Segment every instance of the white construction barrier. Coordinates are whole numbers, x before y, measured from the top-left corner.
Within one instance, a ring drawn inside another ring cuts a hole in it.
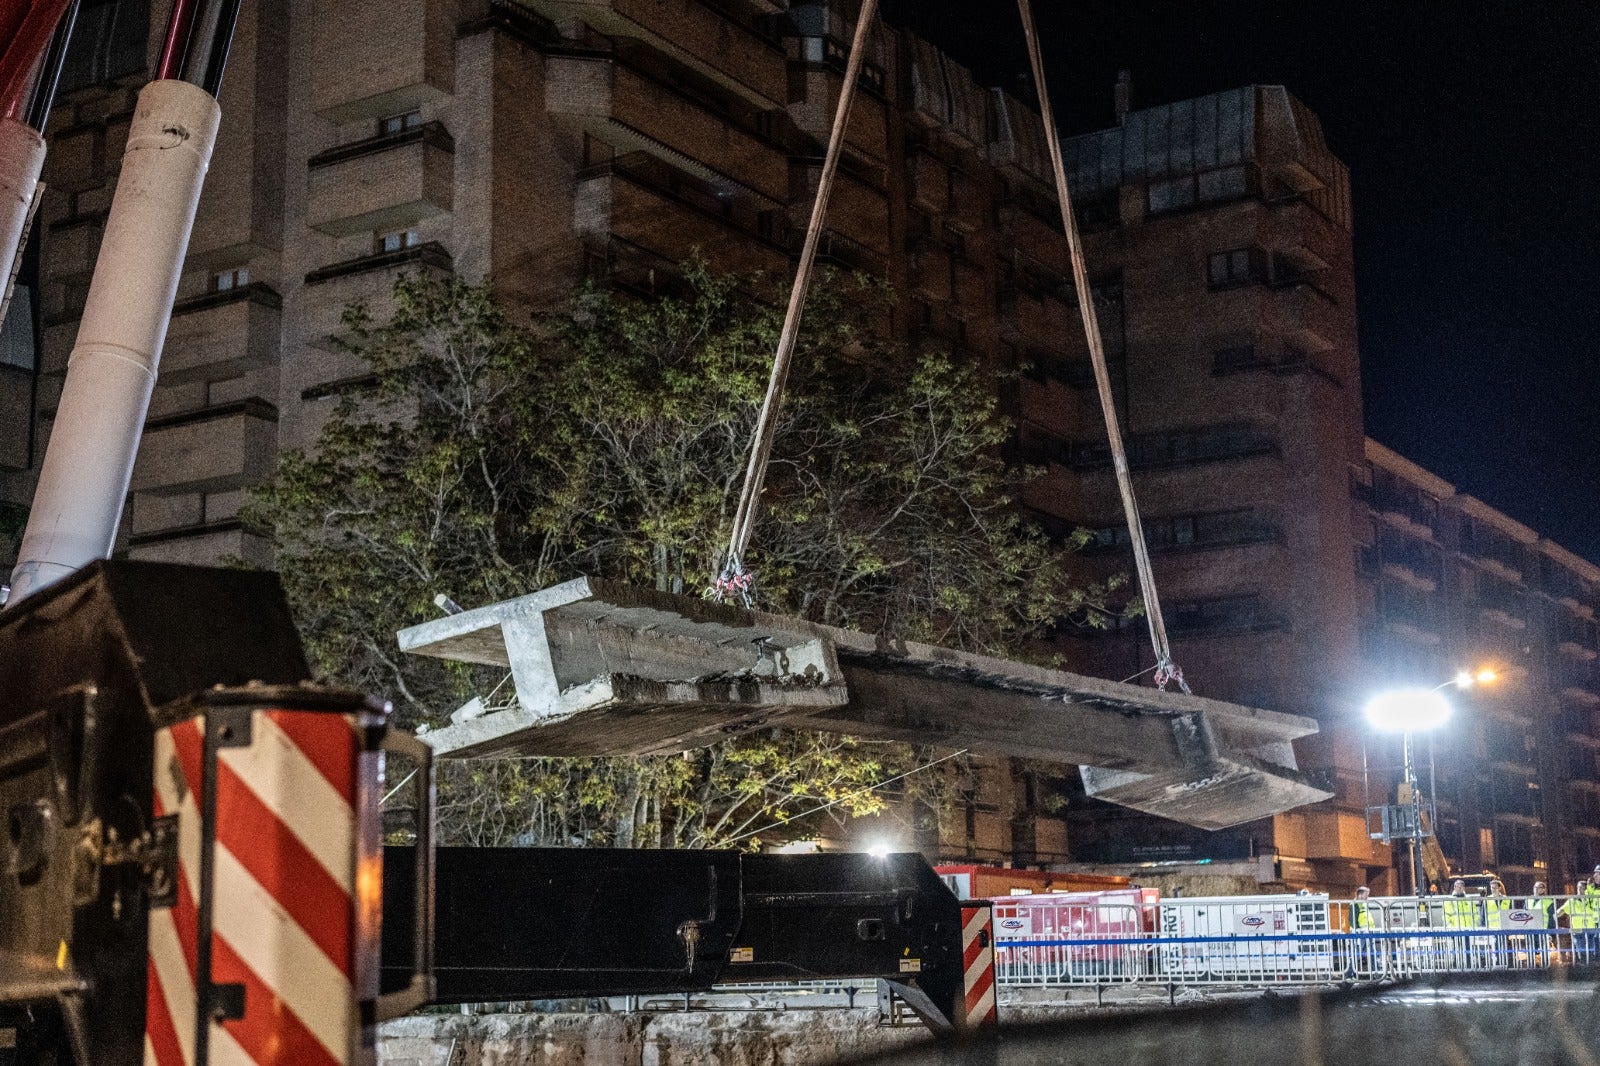
[[[996,901],[997,982],[1003,986],[1067,987],[1148,984],[1166,987],[1215,986],[1262,987],[1373,982],[1430,974],[1547,969],[1557,966],[1600,966],[1600,904],[1600,897],[1449,897],[1371,899],[1360,904],[1319,895],[1165,899],[1154,906],[1144,900],[1116,900],[1121,893],[1088,893],[1056,896],[1028,896]]]

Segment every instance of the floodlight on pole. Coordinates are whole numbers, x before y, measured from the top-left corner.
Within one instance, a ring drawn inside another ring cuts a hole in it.
[[[1410,794],[1402,804],[1384,808],[1384,840],[1407,839],[1411,848],[1411,886],[1418,896],[1426,895],[1427,872],[1422,861],[1421,837],[1432,836],[1432,830],[1422,825],[1422,790],[1417,775],[1410,735],[1435,730],[1451,718],[1451,702],[1437,691],[1449,684],[1464,689],[1476,679],[1473,675],[1463,671],[1452,680],[1431,688],[1411,687],[1383,691],[1366,702],[1366,720],[1377,731],[1402,734],[1406,789]]]
[[[1402,688],[1382,692],[1373,697],[1366,705],[1365,714],[1370,725],[1380,732],[1408,734],[1429,731],[1443,725],[1451,716],[1452,708],[1448,700],[1435,689],[1413,688]]]

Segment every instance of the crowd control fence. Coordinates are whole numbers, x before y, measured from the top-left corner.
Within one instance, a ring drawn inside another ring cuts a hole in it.
[[[1307,985],[1383,981],[1427,974],[1546,969],[1561,965],[1600,965],[1600,900],[1593,897],[1450,897],[1372,899],[1361,903],[1314,895],[1164,899],[1151,904],[1030,896],[996,901],[994,911],[998,983],[1011,986],[1216,985],[1255,986]]]

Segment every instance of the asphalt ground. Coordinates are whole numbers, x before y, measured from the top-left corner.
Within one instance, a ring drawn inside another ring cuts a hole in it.
[[[1131,1002],[1094,1010],[1030,1022],[1032,1016],[1051,1013],[1046,1005],[1013,1009],[998,1039],[912,1049],[846,1061],[881,1066],[916,1063],[922,1066],[1152,1066],[1169,1063],[1191,1066],[1283,1063],[1298,1066],[1405,1066],[1487,1064],[1600,1066],[1600,988],[1595,973],[1560,969],[1546,973],[1465,975],[1341,991],[1312,992],[1168,1007],[1165,1003]]]

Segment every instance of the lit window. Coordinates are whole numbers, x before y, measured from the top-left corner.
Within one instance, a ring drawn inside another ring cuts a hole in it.
[[[387,232],[377,235],[375,242],[375,248],[378,253],[385,253],[394,252],[415,247],[421,243],[419,235],[414,228]]]
[[[421,125],[421,110],[413,110],[406,113],[384,117],[378,120],[378,135],[383,136],[393,135],[416,128]]]
[[[218,272],[212,275],[211,282],[211,292],[227,292],[237,289],[247,287],[250,279],[248,266]]]

